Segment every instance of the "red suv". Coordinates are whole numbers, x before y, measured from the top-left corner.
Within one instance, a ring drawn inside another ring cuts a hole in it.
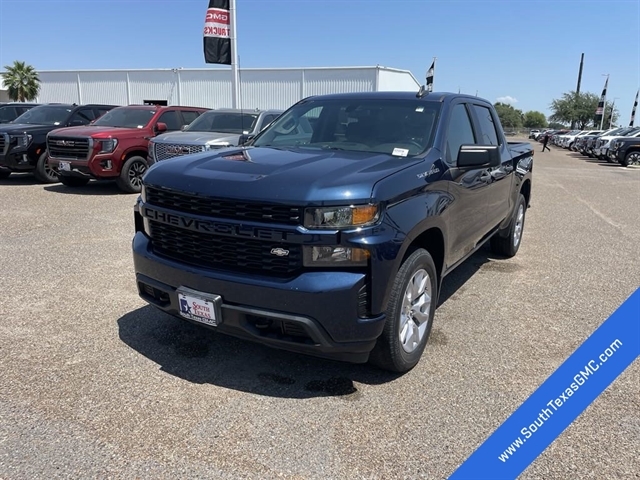
[[[86,185],[91,178],[100,179],[115,179],[120,189],[128,193],[138,193],[141,189],[141,179],[148,167],[147,159],[149,139],[163,132],[178,131],[193,121],[202,113],[210,109],[193,107],[173,106],[133,105],[114,108],[88,126],[64,128],[51,131],[46,138],[50,165],[57,170],[60,182],[71,187]]]

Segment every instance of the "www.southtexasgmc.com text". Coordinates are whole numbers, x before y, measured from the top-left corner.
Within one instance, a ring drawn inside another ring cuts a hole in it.
[[[549,400],[545,408],[542,408],[537,418],[528,426],[523,427],[520,432],[523,437],[519,437],[498,457],[502,462],[506,462],[531,436],[569,400],[589,378],[593,374],[622,346],[622,342],[618,338],[598,356],[598,360],[590,360],[581,371],[573,377],[573,382],[557,397]]]

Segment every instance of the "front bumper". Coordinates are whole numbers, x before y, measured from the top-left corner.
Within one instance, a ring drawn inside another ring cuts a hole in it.
[[[64,176],[100,179],[109,178],[113,178],[119,176],[119,169],[111,154],[105,154],[92,157],[89,161],[85,160],[58,158],[49,157],[49,163],[58,169],[58,174]],[[60,162],[66,162],[70,164],[70,170],[63,170],[59,169]]]
[[[609,150],[608,155],[607,153],[608,158],[612,160],[615,163],[620,163],[624,160],[625,154],[626,153],[622,150],[618,149],[619,150]]]
[[[0,166],[15,172],[32,171],[35,167],[36,160],[31,158],[27,149],[22,149],[24,150],[10,151],[6,155],[0,154]]]
[[[272,278],[207,270],[185,265],[159,256],[152,251],[148,237],[140,231],[135,234],[132,244],[137,285],[140,297],[165,312],[180,318],[176,288],[183,287],[222,297],[220,308],[223,323],[213,328],[223,333],[257,342],[272,347],[325,358],[356,363],[365,363],[385,325],[385,315],[365,319],[358,317],[358,301],[367,279],[365,274],[335,271],[305,272],[291,279]]]

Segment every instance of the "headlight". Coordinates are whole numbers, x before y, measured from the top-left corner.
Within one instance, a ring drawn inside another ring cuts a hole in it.
[[[151,141],[150,141],[148,145],[148,150],[150,158],[155,161],[156,160],[155,153],[155,142]]]
[[[304,226],[307,228],[325,228],[329,229],[366,226],[376,222],[379,215],[379,211],[377,205],[367,205],[365,206],[328,207],[324,208],[310,208],[306,209],[305,214]]]
[[[305,246],[303,250],[303,263],[305,267],[320,267],[327,266],[350,267],[361,267],[366,266],[370,255],[369,251],[359,248],[354,248],[339,246]]]
[[[141,188],[140,197],[143,203],[146,203],[146,188],[144,184],[144,182],[141,186]]]
[[[12,136],[16,141],[16,147],[19,148],[27,148],[31,142],[32,138],[32,136],[26,133],[18,136]]]
[[[118,139],[110,138],[112,139],[100,140],[99,141],[99,150],[98,154],[108,153],[112,153],[115,149],[118,143]]]

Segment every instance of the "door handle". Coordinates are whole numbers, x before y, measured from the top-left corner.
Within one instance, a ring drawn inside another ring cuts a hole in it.
[[[510,164],[508,164],[504,166],[504,170],[507,174],[512,172],[513,170],[513,166]]]

